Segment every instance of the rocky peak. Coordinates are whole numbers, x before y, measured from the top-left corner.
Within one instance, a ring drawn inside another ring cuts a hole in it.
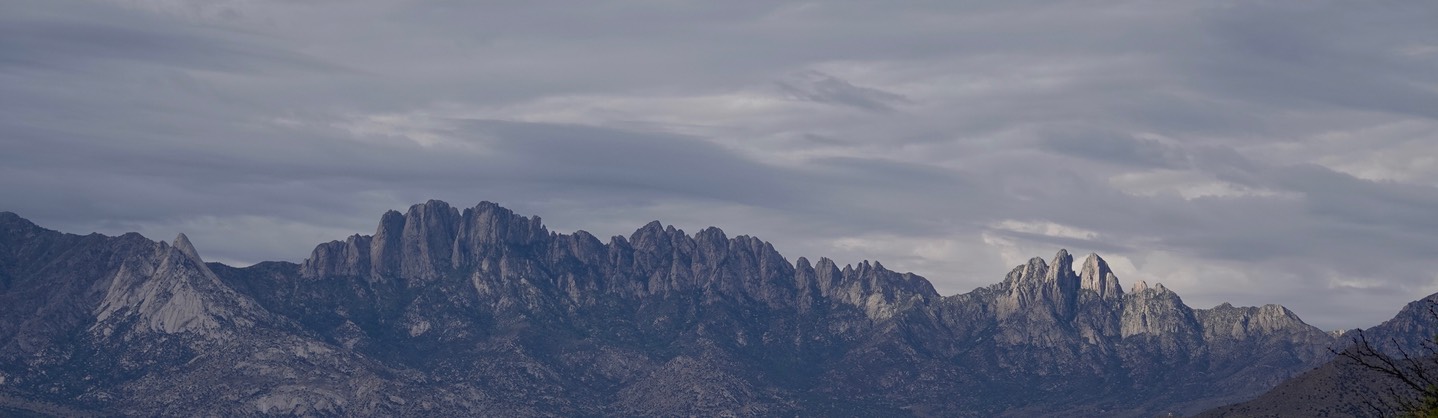
[[[451,258],[453,268],[463,268],[482,264],[483,260],[501,257],[508,248],[525,248],[532,249],[544,244],[551,236],[538,216],[530,217],[521,216],[492,202],[485,201],[472,208],[466,209],[458,217]]]
[[[410,282],[425,283],[433,282],[451,270],[479,266],[483,260],[496,259],[511,249],[543,250],[552,236],[537,217],[524,217],[488,201],[462,211],[443,201],[431,200],[426,203],[413,205],[403,215],[392,210],[384,214],[370,244],[370,259],[374,276],[387,277],[402,277]],[[344,254],[349,260],[358,258]]]
[[[813,270],[812,264],[806,257],[800,256],[795,262],[795,266],[796,270]]]
[[[1010,282],[1015,284],[1024,283],[1037,282],[1039,278],[1047,276],[1048,264],[1041,257],[1033,257],[1025,264],[1018,266],[1010,272],[1006,278],[1006,282]]]
[[[852,305],[863,310],[867,316],[873,319],[888,318],[907,308],[938,298],[938,295],[928,280],[911,273],[900,273],[885,269],[881,263],[864,260],[856,266],[847,266],[842,270],[837,272],[839,277],[824,294],[831,299]],[[821,259],[819,268],[830,270],[830,275],[834,274],[834,263],[827,259]]]
[[[1123,296],[1123,305],[1120,323],[1120,331],[1123,338],[1143,334],[1161,336],[1167,338],[1196,336],[1200,327],[1193,310],[1183,303],[1180,297],[1161,284],[1156,284],[1150,288],[1146,282],[1139,280],[1129,293]]]
[[[1161,283],[1156,283],[1152,285],[1148,284],[1144,279],[1136,281],[1127,294],[1138,294],[1161,295],[1167,294],[1176,295],[1174,292]]]
[[[1077,279],[1078,287],[1078,298],[1073,325],[1083,338],[1092,343],[1120,336],[1123,294],[1119,287],[1117,279],[1105,261],[1096,254],[1091,254],[1085,259]]]
[[[1048,282],[1052,282],[1057,291],[1059,299],[1058,311],[1062,317],[1069,318],[1073,316],[1080,287],[1080,280],[1072,268],[1073,258],[1066,249],[1060,249],[1056,254],[1046,277]]]
[[[688,239],[682,230],[678,230],[671,226],[666,226],[656,220],[649,223],[632,233],[628,242],[638,251],[658,253],[667,253],[676,244],[680,244]]]
[[[179,233],[173,241],[171,246],[195,262],[203,265],[203,262],[194,246],[184,233]]]
[[[200,258],[193,245],[184,234],[179,234],[172,245],[157,243],[152,254],[125,261],[112,279],[103,299],[95,311],[96,323],[91,329],[107,337],[114,332],[132,327],[147,331],[173,334],[184,333],[211,336],[225,325],[251,326],[255,323],[253,311],[258,309],[255,303],[224,285]]]
[[[1049,268],[1045,276],[1048,281],[1059,282],[1064,281],[1074,274],[1072,267],[1073,258],[1066,249],[1060,249],[1055,255],[1053,259],[1049,264]]]
[[[1297,319],[1297,315],[1285,307],[1277,304],[1266,304],[1259,308],[1258,317],[1266,319],[1277,320],[1290,320]]]
[[[1059,250],[1050,263],[1045,263],[1043,259],[1036,257],[1029,260],[1025,265],[1019,266],[1010,272],[1003,285],[1008,296],[998,304],[998,309],[1002,316],[1008,316],[1022,312],[1043,311],[1055,321],[1063,321],[1071,318],[1075,310],[1079,285],[1078,277],[1072,270],[1072,256],[1065,250]]]
[[[537,251],[547,246],[551,236],[538,217],[524,217],[489,201],[461,211],[442,201],[431,200],[411,207],[404,213],[389,211],[383,215],[373,237],[354,237],[343,244],[330,243],[316,249],[307,265],[325,265],[317,261],[343,260],[339,264],[325,266],[339,269],[306,268],[306,275],[317,274],[322,270],[331,274],[345,275],[349,272],[361,272],[366,270],[356,266],[369,262],[372,266],[369,270],[373,276],[428,282],[438,279],[451,270],[478,267],[487,259],[498,259],[508,248],[523,248]],[[369,255],[367,259],[359,254],[367,248]]]
[[[1079,276],[1081,289],[1094,291],[1101,298],[1119,298],[1123,295],[1117,278],[1113,273],[1107,263],[1097,253],[1092,253],[1085,259]]]
[[[722,247],[727,247],[729,239],[724,232],[719,228],[711,226],[703,229],[694,235],[694,239],[701,249],[712,249],[716,250]]]
[[[383,214],[372,240],[371,250],[372,274],[377,277],[395,277],[401,273],[400,268],[403,255],[402,250],[404,239],[405,216],[399,212],[391,210]]]
[[[590,264],[604,264],[603,257],[608,251],[604,243],[587,231],[581,230],[569,235],[555,235],[551,232],[551,237],[552,245],[562,245],[568,247],[567,251],[572,254],[577,258],[585,261]]]
[[[356,234],[349,237],[344,241],[332,241],[317,246],[301,266],[301,276],[310,279],[332,276],[347,277],[357,277],[366,275],[371,272],[372,237]]]
[[[821,257],[819,261],[814,265],[816,283],[823,294],[829,295],[840,282],[843,278],[843,273],[834,261],[826,257]]]
[[[1277,333],[1306,333],[1314,335],[1326,335],[1320,330],[1305,323],[1295,314],[1281,305],[1270,304],[1259,307],[1236,307],[1228,303],[1224,303],[1213,308],[1195,311],[1204,328],[1206,338],[1210,340],[1226,339],[1239,340],[1270,335]]]
[[[450,264],[460,215],[459,211],[443,201],[431,200],[425,203],[411,206],[405,217],[401,250],[400,270],[403,277],[411,280],[430,281],[439,279]]]

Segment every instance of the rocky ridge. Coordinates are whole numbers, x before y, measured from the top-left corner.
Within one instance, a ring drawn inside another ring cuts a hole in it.
[[[383,214],[376,232],[318,245],[303,264],[275,262],[240,268],[204,262],[184,235],[167,245],[132,234],[117,237],[68,235],[39,228],[11,213],[0,216],[0,392],[71,407],[133,415],[412,415],[496,413],[519,416],[628,415],[869,415],[970,416],[1057,414],[1144,416],[1167,412],[1190,413],[1255,395],[1325,360],[1333,337],[1304,323],[1283,307],[1192,309],[1164,286],[1138,283],[1126,293],[1102,257],[1089,254],[1076,273],[1068,251],[1017,266],[1000,283],[958,295],[941,297],[926,279],[869,261],[843,266],[826,258],[790,262],[764,241],[708,228],[692,235],[657,222],[604,242],[584,231],[563,235],[548,231],[537,217],[523,217],[488,201],[462,211],[438,200]]]

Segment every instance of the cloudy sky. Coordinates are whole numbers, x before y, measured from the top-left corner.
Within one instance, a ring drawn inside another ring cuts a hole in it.
[[[925,275],[946,295],[997,282],[1012,265],[1062,249],[1104,254],[1124,282],[1163,282],[1193,305],[1282,303],[1321,328],[1369,326],[1391,316],[1402,304],[1438,290],[1438,24],[1438,2],[1252,1],[885,1],[284,1],[6,0],[0,11],[0,208],[68,233],[137,231],[159,240],[185,231],[209,259],[242,265],[268,259],[300,261],[320,242],[373,231],[381,212],[435,198],[466,208],[486,199],[545,220],[551,229],[623,236],[655,218],[691,232],[710,225],[772,241],[788,258],[830,256],[842,264],[878,259],[890,268]]]

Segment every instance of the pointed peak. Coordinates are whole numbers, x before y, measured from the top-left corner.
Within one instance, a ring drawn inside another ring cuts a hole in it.
[[[197,263],[203,263],[192,243],[184,233],[179,233],[170,245]]]
[[[1049,268],[1046,274],[1046,278],[1052,281],[1058,280],[1062,277],[1068,277],[1072,275],[1072,264],[1073,258],[1069,252],[1065,249],[1060,249],[1055,255],[1053,259],[1049,264]]]
[[[1032,259],[1028,259],[1028,264],[1024,268],[1024,276],[1041,276],[1048,273],[1048,261],[1044,261],[1043,257],[1032,257]]]
[[[1136,281],[1130,290],[1130,293],[1135,293],[1149,289],[1149,286],[1145,280]]]
[[[1122,292],[1121,288],[1116,277],[1105,260],[1096,253],[1091,253],[1084,262],[1079,275],[1081,288],[1095,291],[1102,297],[1114,297],[1121,296]]]
[[[628,238],[631,243],[639,243],[644,242],[648,239],[650,240],[655,239],[659,236],[664,234],[664,225],[657,219],[646,224],[633,232]]]
[[[1025,263],[1015,267],[1009,274],[1005,281],[1024,281],[1033,278],[1040,278],[1048,272],[1048,264],[1040,257],[1033,257]]]

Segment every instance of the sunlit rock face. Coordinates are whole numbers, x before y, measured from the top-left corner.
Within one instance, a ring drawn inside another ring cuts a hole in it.
[[[764,240],[708,228],[693,234],[654,221],[629,235],[600,239],[585,232],[552,233],[539,221],[488,202],[462,209],[431,201],[382,215],[375,232],[318,245],[303,263],[266,262],[242,269],[206,262],[185,236],[160,244],[135,234],[74,236],[46,230],[7,212],[0,219],[0,389],[55,408],[135,415],[490,415],[977,416],[1014,415],[1140,416],[1192,412],[1258,394],[1281,379],[1326,360],[1333,337],[1304,323],[1283,307],[1192,309],[1163,285],[1137,282],[1127,293],[1101,256],[1088,254],[1078,266],[1067,250],[1017,266],[998,283],[960,295],[940,296],[926,279],[870,261],[841,265],[827,258],[788,260]]]

